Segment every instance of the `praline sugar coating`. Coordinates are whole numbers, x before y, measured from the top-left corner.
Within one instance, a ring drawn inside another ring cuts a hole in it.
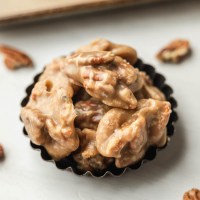
[[[102,176],[107,170],[114,174],[118,175],[128,166],[134,166],[141,162],[146,156],[153,145],[156,149],[165,146],[167,141],[167,135],[172,134],[172,130],[169,132],[167,125],[172,122],[170,115],[171,111],[170,107],[170,103],[165,100],[170,100],[170,89],[164,83],[157,75],[152,67],[145,65],[139,60],[133,66],[124,59],[110,52],[95,51],[97,52],[77,52],[70,56],[60,58],[48,65],[39,80],[35,80],[36,83],[29,98],[23,101],[23,105],[21,118],[25,123],[25,127],[32,141],[32,147],[41,148],[43,158],[48,159],[53,158],[59,168],[66,168],[71,167],[76,173],[82,174],[89,170],[96,176]],[[40,130],[34,135],[30,130],[30,128],[35,126]],[[45,85],[47,88],[37,89],[37,84]],[[159,90],[164,87],[168,94]],[[37,113],[37,117],[33,118],[33,111]],[[62,78],[66,79],[62,83],[58,83]],[[172,98],[172,109],[175,104]],[[56,70],[51,66],[55,64]],[[35,98],[37,102],[31,103]],[[61,90],[63,93],[57,93]],[[52,102],[50,106],[48,102]],[[38,116],[38,112],[42,117]]]

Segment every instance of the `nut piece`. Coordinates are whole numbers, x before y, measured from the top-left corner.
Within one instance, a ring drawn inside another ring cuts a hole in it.
[[[116,56],[110,52],[102,52],[86,52],[78,53],[68,57],[64,58],[60,65],[61,65],[61,71],[63,71],[73,84],[75,84],[84,87],[87,93],[93,97],[100,100],[105,104],[109,106],[117,107],[127,109],[133,109],[137,106],[137,101],[133,93],[141,88],[142,83],[138,69],[134,68],[127,62],[120,57]]]
[[[165,47],[158,52],[157,57],[160,61],[165,62],[179,63],[181,61],[190,54],[191,51],[189,41],[185,40],[184,40],[179,39],[175,40],[170,43]]]
[[[143,80],[143,84],[142,88],[134,93],[136,97],[138,100],[143,99],[147,99],[151,98],[151,99],[163,101],[166,100],[165,97],[165,96],[160,89],[154,86],[153,85],[152,81],[149,76],[145,73],[144,72],[140,72],[141,76]]]
[[[166,140],[166,126],[168,122],[171,110],[169,102],[163,101],[159,101],[151,99],[143,100],[138,101],[137,108],[134,110],[125,110],[117,108],[113,108],[106,113],[100,121],[97,129],[96,138],[96,143],[98,151],[105,157],[115,157],[115,165],[119,168],[125,167],[138,161],[144,156],[145,152],[149,146],[153,145],[159,147],[165,146]]]
[[[190,190],[185,193],[183,197],[183,200],[200,200],[200,190],[194,188]]]
[[[78,168],[84,171],[102,170],[106,168],[113,160],[112,158],[106,158],[99,154],[96,147],[96,131],[94,130],[85,128],[81,131],[78,131],[79,136],[80,140],[80,145],[79,150],[74,153],[73,152],[73,157],[76,162],[77,162],[78,166]]]
[[[60,59],[62,58],[56,58],[58,59],[54,59],[51,63],[46,66],[44,71],[39,78],[39,81],[45,81],[47,80],[53,83],[52,87],[63,88],[68,91],[69,96],[71,97],[78,92],[80,88],[79,86],[70,84],[69,79],[61,72],[60,67]]]
[[[136,50],[131,47],[130,47],[126,45],[116,44],[104,39],[98,39],[94,41],[87,45],[81,47],[75,52],[83,52],[100,51],[110,51],[116,55],[117,56],[119,56],[126,60],[131,64],[134,65],[137,60],[137,54]]]
[[[3,159],[4,157],[4,150],[2,145],[0,143],[0,159]]]
[[[68,79],[58,70],[59,68],[58,62],[55,59],[51,64],[47,66],[43,74],[40,79],[36,84],[33,89],[28,103],[21,111],[21,117],[25,125],[27,132],[33,143],[44,146],[50,155],[56,160],[63,158],[68,155],[73,151],[77,149],[79,145],[79,140],[78,135],[74,126],[74,120],[76,116],[76,113],[71,99],[73,95],[73,89]]]
[[[89,100],[84,101],[80,101],[75,104],[75,108],[77,116],[75,120],[75,123],[76,127],[82,129],[87,128],[91,129],[96,130],[99,123],[99,122],[105,113],[110,109],[109,106],[106,105],[102,103],[98,100],[94,98],[90,98]]]
[[[30,57],[24,53],[18,50],[8,46],[4,45],[0,45],[0,54],[1,52],[4,56],[4,62],[7,68],[11,70],[14,70],[23,67],[32,67],[33,65],[33,63]]]

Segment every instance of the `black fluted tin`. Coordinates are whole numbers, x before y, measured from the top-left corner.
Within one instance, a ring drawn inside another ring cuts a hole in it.
[[[73,159],[72,156],[68,156],[58,161],[54,161],[43,146],[39,146],[35,144],[30,141],[30,145],[31,145],[33,149],[39,150],[42,158],[46,161],[50,161],[55,164],[58,169],[66,170],[71,171],[78,175],[90,175],[94,177],[101,178],[107,175],[115,176],[119,176],[129,169],[135,170],[139,168],[145,163],[154,159],[159,151],[167,147],[168,144],[175,131],[174,126],[175,122],[178,120],[178,116],[175,110],[177,106],[177,102],[172,95],[173,94],[173,90],[170,86],[166,84],[166,80],[164,76],[156,72],[155,68],[152,66],[148,64],[144,64],[141,59],[138,59],[134,66],[135,67],[142,71],[146,72],[149,76],[153,82],[153,85],[160,89],[164,94],[167,101],[171,102],[171,107],[172,111],[170,115],[169,121],[167,125],[167,134],[168,138],[167,142],[165,146],[160,148],[153,146],[149,147],[144,156],[141,160],[134,164],[124,168],[117,168],[114,163],[111,163],[109,167],[107,169],[100,171],[83,171],[78,168],[76,163]],[[31,85],[27,87],[26,92],[26,97],[22,100],[21,105],[23,108],[28,103],[31,92],[34,86],[37,82],[42,72],[34,77],[33,83]],[[25,135],[28,135],[24,126],[23,131]]]

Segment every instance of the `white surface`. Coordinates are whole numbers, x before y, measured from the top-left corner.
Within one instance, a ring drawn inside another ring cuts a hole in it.
[[[35,62],[35,69],[24,69],[14,72],[9,71],[0,63],[0,142],[4,144],[6,155],[6,160],[0,164],[0,200],[6,200],[36,199],[49,200],[53,199],[94,200],[110,199],[119,200],[124,199],[153,200],[181,200],[183,192],[193,187],[200,187],[200,176],[199,172],[200,164],[199,156],[200,148],[199,142],[200,138],[200,113],[200,80],[199,76],[200,72],[200,2],[189,1],[184,3],[160,5],[150,7],[124,10],[84,16],[68,18],[63,20],[14,28],[0,31],[0,42],[21,48],[32,56]],[[168,148],[158,154],[155,160],[144,165],[140,170],[128,172],[119,178],[108,177],[100,180],[89,177],[80,177],[66,171],[58,170],[53,164],[43,161],[38,152],[32,149],[29,144],[29,139],[22,135],[22,125],[19,120],[20,101],[24,96],[24,90],[32,81],[32,77],[42,70],[43,65],[48,62],[54,57],[68,53],[97,37],[103,37],[119,43],[126,43],[135,46],[143,60],[156,66],[157,70],[165,75],[169,84],[174,88],[175,96],[179,104],[178,110],[179,120],[176,127],[177,131]],[[191,40],[193,56],[179,65],[173,65],[161,64],[156,61],[154,55],[157,50],[170,40],[179,37]]]

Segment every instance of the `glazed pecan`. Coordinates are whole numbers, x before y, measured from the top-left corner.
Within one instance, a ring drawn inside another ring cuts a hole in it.
[[[79,145],[79,140],[78,135],[74,126],[74,120],[76,116],[76,113],[71,99],[73,95],[74,91],[69,81],[59,70],[57,61],[55,59],[51,64],[47,66],[43,74],[38,81],[34,87],[28,103],[21,111],[21,117],[25,125],[25,127],[29,136],[34,143],[38,145],[43,145],[51,156],[56,160],[58,160],[68,155],[73,151],[77,149]]]
[[[48,81],[52,83],[52,85],[50,84],[52,87],[60,88],[64,88],[68,93],[70,97],[70,98],[79,91],[80,87],[76,85],[73,85],[69,83],[69,79],[60,71],[60,58],[56,58],[58,59],[54,59],[51,63],[46,66],[44,71],[40,77],[39,76],[39,80],[44,81],[46,80],[48,83]]]
[[[139,90],[134,93],[136,97],[138,100],[143,99],[149,99],[149,98],[157,100],[163,101],[165,100],[165,96],[164,95],[160,89],[154,86],[153,85],[153,84],[150,78],[146,73],[142,72],[140,72],[143,82],[143,85],[140,90]]]
[[[113,108],[106,113],[100,121],[97,129],[96,138],[96,143],[98,151],[104,156],[109,157],[115,157],[115,164],[118,168],[125,167],[136,162],[143,157],[145,152],[150,145],[154,145],[158,147],[164,146],[166,142],[166,127],[171,111],[169,102],[163,101],[159,101],[151,99],[145,99],[138,101],[136,110],[125,110],[117,108]]]
[[[30,57],[24,53],[19,50],[13,48],[5,45],[0,45],[0,54],[1,52],[4,56],[4,62],[7,68],[13,70],[23,67],[29,67],[33,66],[33,63]]]
[[[89,170],[93,171],[94,169],[97,170],[102,170],[106,168],[113,160],[112,158],[107,158],[100,155],[96,147],[96,131],[94,130],[85,128],[81,131],[79,130],[78,132],[80,140],[80,143],[79,150],[72,154],[74,159],[78,164],[78,168],[85,171]]]
[[[75,104],[75,108],[77,116],[75,120],[75,126],[81,129],[87,128],[91,129],[96,130],[99,123],[99,122],[105,113],[110,109],[109,106],[108,106],[104,104],[100,101],[94,98],[90,98],[89,100],[83,101],[79,101]]]
[[[71,56],[67,57],[61,61],[61,69],[71,81],[72,83],[80,86],[85,88],[86,92],[93,97],[100,100],[105,104],[109,106],[117,107],[127,109],[133,109],[137,106],[137,101],[133,93],[134,92],[140,89],[142,85],[140,79],[140,75],[138,69],[134,68],[127,62],[120,57],[115,55],[110,52],[102,52],[84,52],[75,54]]]
[[[157,57],[160,61],[167,62],[177,63],[181,61],[190,54],[191,51],[189,41],[185,40],[177,39],[168,44],[167,46],[162,49],[157,53]]]
[[[100,51],[109,51],[113,53],[117,56],[119,56],[126,60],[131,64],[134,65],[137,60],[137,54],[136,50],[131,47],[126,45],[116,44],[104,39],[99,39],[95,40],[89,44],[81,47],[75,52],[83,52]]]
[[[200,190],[198,189],[194,188],[190,190],[185,193],[183,197],[183,200],[200,200]]]

